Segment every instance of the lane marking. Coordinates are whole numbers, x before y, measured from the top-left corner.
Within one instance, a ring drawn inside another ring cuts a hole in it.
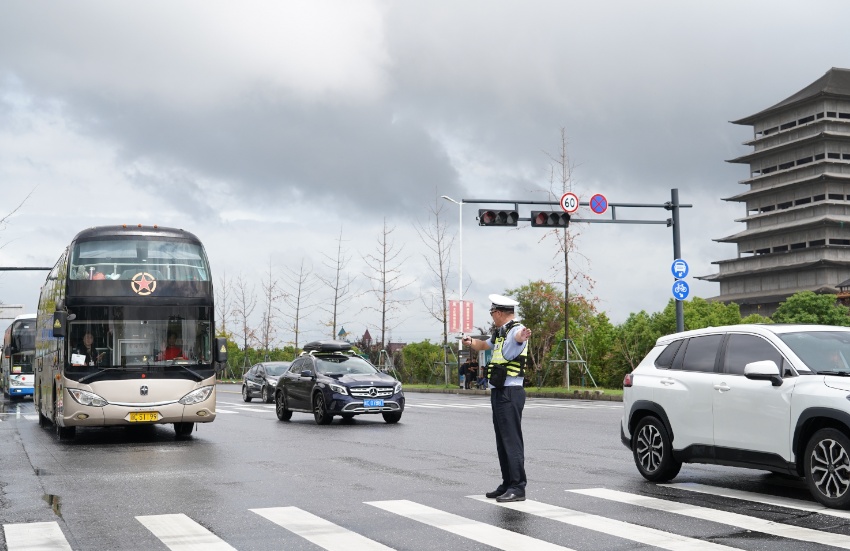
[[[531,500],[527,500],[522,502],[500,503],[482,496],[466,496],[478,501],[533,515],[636,542],[673,551],[703,551],[738,550],[735,548],[671,533],[622,521],[547,504]]]
[[[53,522],[45,522],[10,524],[3,525],[7,547],[8,551],[73,551],[57,522]]]
[[[846,519],[850,519],[850,511],[831,509],[818,503],[751,492],[730,489],[693,483],[671,483],[669,484],[658,484],[658,486],[667,487],[688,491],[748,501],[817,513]]]
[[[392,500],[386,501],[364,502],[367,504],[463,537],[505,551],[572,551],[571,549],[481,522],[469,519],[406,500]]]
[[[597,488],[598,489],[566,490],[571,492],[666,512],[733,526],[744,529],[796,540],[818,543],[839,548],[850,549],[850,537],[843,535],[783,524],[735,513],[711,509],[700,506],[676,503],[671,501],[612,490]]]
[[[166,514],[162,515],[139,516],[134,517],[167,546],[171,551],[236,551],[235,549],[208,530],[184,514]]]
[[[253,512],[265,518],[328,551],[393,551],[391,548],[296,507],[291,506],[270,508],[249,509]]]

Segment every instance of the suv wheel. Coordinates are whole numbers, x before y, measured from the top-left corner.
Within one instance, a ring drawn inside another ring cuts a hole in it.
[[[816,500],[827,507],[844,509],[850,507],[850,454],[850,439],[841,431],[831,428],[825,428],[816,432],[809,441],[806,447],[804,459],[804,472],[807,485],[811,493]]]
[[[324,395],[320,392],[316,392],[314,396],[313,404],[314,416],[316,423],[320,425],[326,425],[331,423],[333,416],[327,412]]]
[[[389,424],[394,424],[398,422],[401,418],[402,414],[401,412],[383,412],[382,415],[385,422]]]
[[[275,395],[275,408],[276,414],[279,420],[283,421],[287,421],[291,419],[292,415],[292,411],[287,408],[286,401],[285,397],[282,390],[278,390]]]
[[[653,482],[662,482],[671,480],[677,475],[681,467],[681,462],[676,461],[673,457],[671,440],[667,430],[663,424],[657,417],[647,416],[640,420],[634,432],[632,448],[635,463],[641,475],[646,479]]]
[[[252,401],[252,397],[250,395],[246,385],[243,384],[242,389],[242,397],[244,402],[250,402]]]
[[[270,393],[268,385],[264,385],[262,389],[262,401],[266,403],[270,403],[273,401],[273,397]]]

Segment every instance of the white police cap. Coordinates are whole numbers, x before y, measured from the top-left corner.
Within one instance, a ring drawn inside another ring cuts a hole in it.
[[[518,301],[511,298],[496,294],[490,294],[488,297],[492,304],[492,308],[504,309],[512,311],[515,307],[519,305]]]

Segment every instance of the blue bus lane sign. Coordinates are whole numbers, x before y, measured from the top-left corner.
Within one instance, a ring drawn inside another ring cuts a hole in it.
[[[689,293],[689,286],[685,281],[681,280],[677,280],[673,285],[672,290],[673,297],[677,300],[682,301],[688,297]]]
[[[673,276],[677,279],[684,279],[688,275],[689,271],[689,267],[686,261],[682,259],[677,259],[672,262],[671,269]]]

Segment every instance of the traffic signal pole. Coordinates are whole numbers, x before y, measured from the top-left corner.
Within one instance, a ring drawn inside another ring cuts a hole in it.
[[[549,229],[566,229],[570,223],[648,224],[662,224],[672,228],[674,260],[681,257],[679,208],[692,208],[692,204],[679,204],[678,188],[671,191],[671,200],[662,204],[627,203],[608,203],[606,211],[610,210],[610,218],[603,218],[604,212],[593,218],[580,218],[569,216],[565,219],[547,215],[559,214],[564,211],[559,201],[528,201],[485,199],[461,199],[462,204],[514,205],[512,209],[483,209],[479,211],[479,226],[501,226],[506,227],[517,226],[517,222],[526,221],[537,227],[545,227]],[[671,217],[664,220],[617,219],[617,208],[662,208],[671,212]],[[539,218],[541,211],[533,211],[535,216],[522,218],[519,214],[519,205],[539,205],[558,206],[562,209],[548,213],[543,212],[544,218]],[[567,361],[569,352],[568,309],[568,257],[566,243],[565,244],[565,338],[567,342]],[[682,301],[676,299],[676,315],[677,333],[684,330],[683,308]],[[557,221],[546,225],[538,222],[544,219]],[[581,202],[579,206],[590,206],[589,202]],[[497,216],[490,216],[491,211],[497,212]],[[486,219],[480,215],[487,213]]]

